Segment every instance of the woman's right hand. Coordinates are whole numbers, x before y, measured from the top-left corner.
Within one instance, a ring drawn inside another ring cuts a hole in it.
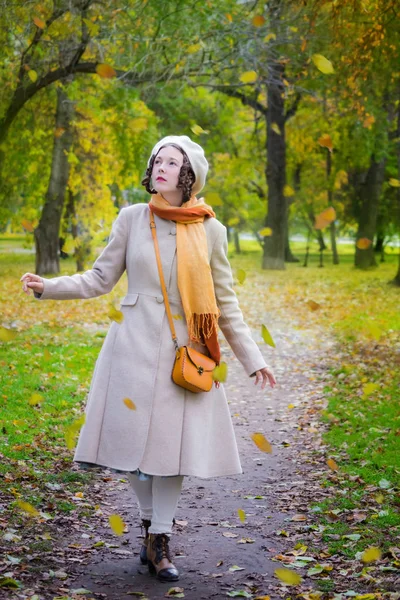
[[[20,281],[23,282],[23,290],[28,296],[31,292],[37,292],[41,294],[44,290],[44,286],[43,279],[39,276],[35,274],[30,273],[26,273],[21,277]]]

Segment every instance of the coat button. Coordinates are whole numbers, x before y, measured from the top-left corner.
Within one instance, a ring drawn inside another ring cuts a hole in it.
[[[172,235],[176,235],[176,225],[173,225],[171,228],[170,234]]]
[[[157,302],[159,303],[163,303],[164,301],[164,299],[162,295],[160,295],[156,297]]]

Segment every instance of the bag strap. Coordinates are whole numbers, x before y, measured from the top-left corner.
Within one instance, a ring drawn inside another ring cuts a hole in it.
[[[150,208],[149,210],[150,216],[150,226],[153,239],[154,243],[156,258],[162,292],[163,296],[172,337],[176,350],[178,350],[179,346],[176,334],[169,302],[167,291],[163,274],[162,266],[160,256],[158,241],[156,233],[156,227],[153,214]]]

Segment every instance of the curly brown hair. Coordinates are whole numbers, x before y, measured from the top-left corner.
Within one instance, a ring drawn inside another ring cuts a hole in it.
[[[192,188],[195,181],[195,174],[192,168],[191,164],[187,155],[178,145],[171,143],[161,147],[159,151],[167,146],[172,146],[178,149],[183,154],[183,163],[180,170],[177,187],[183,190],[183,202],[187,202],[192,196]],[[145,187],[147,192],[151,194],[155,194],[158,192],[151,187],[151,176],[156,155],[152,155],[144,177],[141,183]]]

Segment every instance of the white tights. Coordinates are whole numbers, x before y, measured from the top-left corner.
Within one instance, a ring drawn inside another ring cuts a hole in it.
[[[151,520],[150,533],[171,533],[173,521],[181,491],[183,480],[183,476],[175,476],[169,477],[153,476],[147,480],[140,480],[138,476],[132,472],[128,474],[129,481],[136,495],[139,506],[141,519]]]

